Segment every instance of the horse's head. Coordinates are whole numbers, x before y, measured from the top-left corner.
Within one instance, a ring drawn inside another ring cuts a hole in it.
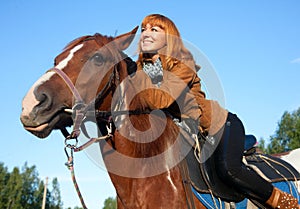
[[[72,117],[64,110],[72,108],[74,104],[80,100],[85,103],[88,103],[95,98],[98,93],[107,87],[108,82],[114,85],[114,78],[111,76],[114,72],[120,80],[127,76],[126,64],[124,62],[125,55],[122,51],[126,49],[132,41],[137,30],[137,26],[134,30],[116,37],[109,37],[98,34],[91,36],[84,36],[77,39],[66,46],[62,53],[55,58],[54,64],[54,68],[46,73],[39,79],[35,83],[30,89],[24,98],[22,104],[21,122],[26,130],[41,138],[47,137],[53,129],[58,129],[72,125]],[[100,105],[102,109],[109,109],[109,94],[107,93],[108,98],[102,101]],[[119,67],[116,73],[116,66]]]

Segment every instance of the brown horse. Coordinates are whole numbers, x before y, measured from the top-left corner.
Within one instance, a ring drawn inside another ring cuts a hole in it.
[[[113,123],[111,132],[112,136],[108,135],[100,144],[103,159],[117,193],[118,208],[140,209],[145,208],[170,208],[175,209],[192,208],[205,208],[194,196],[187,191],[185,185],[180,166],[182,158],[181,139],[183,138],[180,130],[169,115],[159,111],[151,111],[143,104],[143,100],[134,92],[130,90],[132,86],[126,83],[135,63],[123,52],[131,43],[138,28],[136,28],[130,32],[116,37],[109,37],[98,34],[80,37],[66,46],[62,53],[55,58],[54,68],[48,71],[35,83],[24,98],[21,119],[25,129],[40,138],[45,138],[55,129],[65,130],[66,126],[71,126],[78,115],[73,118],[68,110],[73,108],[73,112],[84,106],[86,110],[94,110],[94,116],[100,128],[100,134],[104,136],[108,133],[104,127]],[[85,111],[83,116],[87,116]]]

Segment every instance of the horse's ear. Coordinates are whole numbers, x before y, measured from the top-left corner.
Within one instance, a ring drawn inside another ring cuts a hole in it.
[[[127,33],[120,35],[114,38],[116,39],[114,40],[119,47],[119,49],[124,50],[129,47],[129,46],[133,40],[138,29],[138,26],[136,26],[133,30]]]

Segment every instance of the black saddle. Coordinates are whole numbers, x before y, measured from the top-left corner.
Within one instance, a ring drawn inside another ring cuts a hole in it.
[[[203,163],[199,163],[196,159],[194,155],[194,151],[192,148],[186,157],[190,178],[192,185],[198,192],[203,193],[212,193],[216,196],[226,201],[231,202],[240,202],[246,197],[231,186],[223,182],[218,176],[216,172],[215,163],[215,159],[214,154]],[[269,179],[272,182],[276,182],[289,180],[293,181],[296,180],[300,180],[300,175],[298,171],[288,163],[276,157],[264,154],[260,154],[256,152],[256,148],[254,146],[256,143],[256,138],[252,135],[247,135],[245,142],[245,151],[244,153],[247,164],[246,165],[251,169],[258,170],[263,173],[264,177]]]

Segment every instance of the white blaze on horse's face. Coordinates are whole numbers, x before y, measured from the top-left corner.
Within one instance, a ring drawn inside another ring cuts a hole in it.
[[[61,70],[62,70],[67,66],[69,61],[73,58],[75,52],[76,52],[80,49],[82,48],[83,44],[81,44],[76,46],[71,50],[70,51],[70,52],[68,56],[63,60],[54,67]]]
[[[30,89],[27,94],[24,98],[22,104],[23,109],[22,110],[22,117],[27,116],[31,113],[34,107],[39,104],[40,101],[37,100],[35,96],[34,91],[36,89],[51,78],[55,73],[53,72],[48,72],[38,79]],[[55,68],[62,70],[67,66],[69,62],[73,57],[75,53],[83,47],[83,44],[80,44],[71,49],[68,56],[55,66]]]

